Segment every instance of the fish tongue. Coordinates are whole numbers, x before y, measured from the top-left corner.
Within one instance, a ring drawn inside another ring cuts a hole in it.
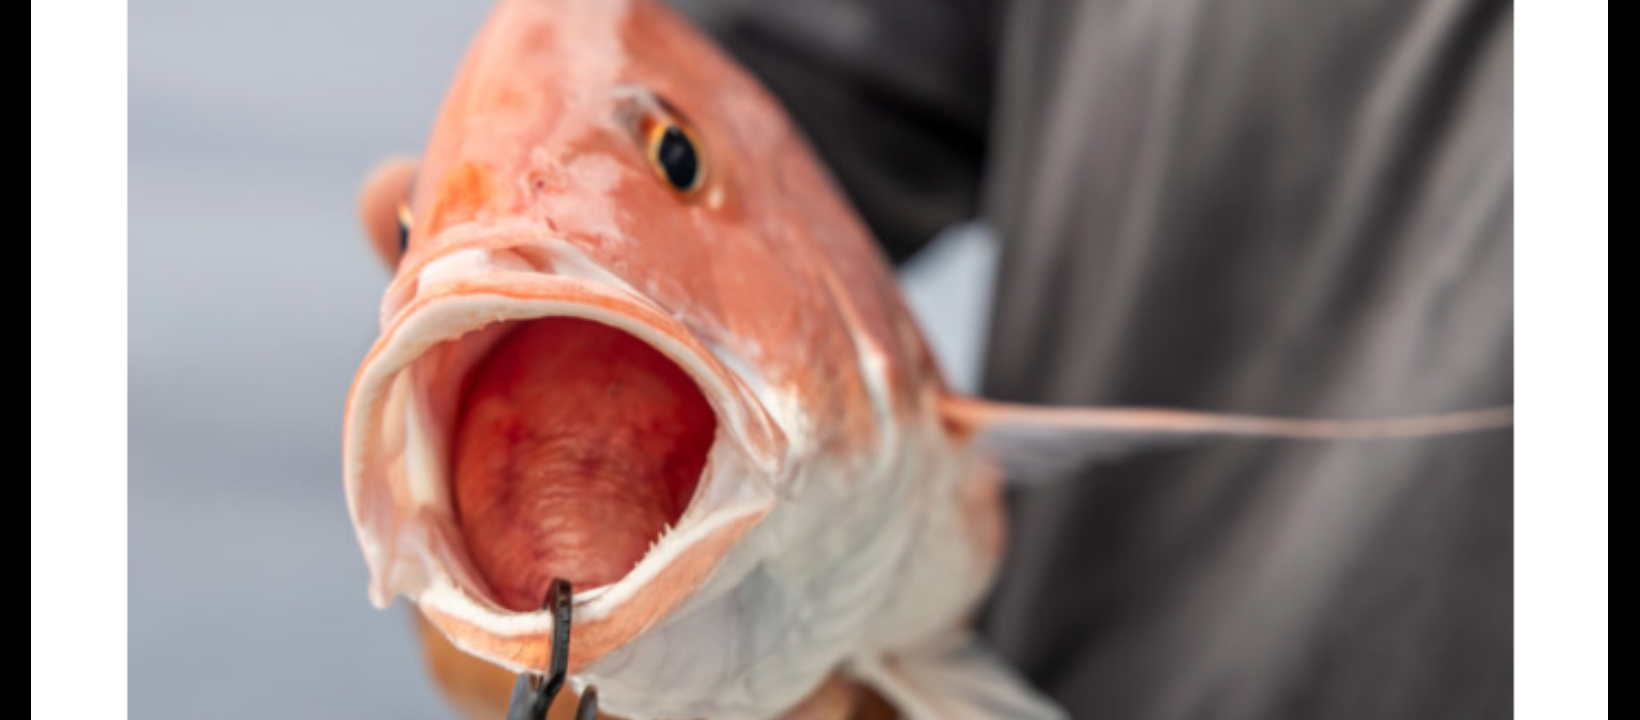
[[[669,359],[630,335],[601,324],[569,317],[522,322],[472,372],[455,432],[452,468],[456,511],[469,553],[501,605],[519,612],[536,610],[552,577],[566,577],[579,591],[614,583],[638,563],[663,530],[677,522],[692,496],[715,432],[715,417],[695,383]]]

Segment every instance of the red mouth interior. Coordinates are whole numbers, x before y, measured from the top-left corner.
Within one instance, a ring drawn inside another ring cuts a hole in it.
[[[629,334],[588,320],[549,318],[525,322],[499,342],[472,371],[455,428],[452,465],[455,511],[469,554],[500,604],[517,612],[539,610],[549,582],[556,575],[583,589],[614,583],[631,570],[666,526],[676,524],[693,496],[715,434],[716,418],[698,387],[675,363]]]

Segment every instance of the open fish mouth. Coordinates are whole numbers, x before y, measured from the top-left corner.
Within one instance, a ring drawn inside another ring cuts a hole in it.
[[[465,548],[499,604],[514,611],[537,610],[553,578],[561,577],[582,588],[602,587],[621,579],[673,525],[677,524],[694,495],[716,432],[716,417],[696,383],[667,357],[623,331],[582,318],[553,317],[498,325],[498,338],[467,374],[456,409],[451,436],[448,489]]]
[[[371,598],[380,606],[406,594],[458,645],[514,669],[542,669],[552,620],[540,607],[553,577],[568,579],[576,588],[578,658],[588,663],[650,626],[702,584],[728,549],[768,511],[784,442],[747,389],[680,321],[622,284],[596,272],[566,242],[534,241],[527,244],[454,251],[401,278],[389,291],[386,329],[359,372],[350,396],[345,431],[345,474],[349,504],[372,575]]]

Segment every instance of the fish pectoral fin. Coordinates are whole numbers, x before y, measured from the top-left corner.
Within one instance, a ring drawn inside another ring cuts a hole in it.
[[[1513,424],[1513,408],[1508,406],[1433,415],[1361,420],[1297,419],[1145,408],[1051,407],[1001,403],[955,397],[946,399],[941,408],[947,424],[957,432],[971,434],[981,452],[1002,466],[1011,481],[1018,482],[1063,476],[1093,462],[1104,461],[1152,449],[1240,437],[1327,441],[1419,438],[1506,428]]]
[[[968,632],[945,639],[936,646],[854,660],[849,672],[875,691],[906,720],[1067,720],[1068,714],[1031,686]]]

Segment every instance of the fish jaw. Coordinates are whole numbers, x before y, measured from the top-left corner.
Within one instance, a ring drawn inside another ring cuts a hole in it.
[[[715,435],[691,500],[678,518],[622,578],[599,587],[577,588],[572,670],[594,662],[663,619],[696,591],[744,536],[770,512],[785,459],[785,439],[741,379],[721,364],[680,320],[577,253],[573,244],[529,228],[492,228],[444,245],[453,249],[399,274],[383,305],[383,334],[363,363],[350,393],[344,428],[344,482],[349,508],[371,573],[370,596],[379,607],[405,595],[459,648],[516,671],[546,669],[553,623],[548,612],[511,610],[499,600],[465,543],[451,490],[451,437],[468,375],[506,335],[528,322],[549,318],[577,318],[625,333],[671,361],[695,383],[717,419]]]

